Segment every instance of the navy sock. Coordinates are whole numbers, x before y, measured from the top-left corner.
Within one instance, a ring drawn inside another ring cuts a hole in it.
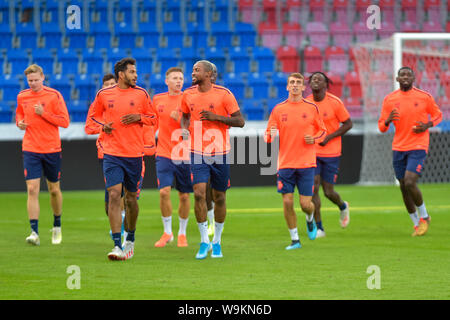
[[[135,230],[131,231],[127,231],[128,233],[126,239],[128,241],[134,242],[135,240]]]
[[[54,215],[54,221],[53,226],[56,227],[61,227],[61,215],[59,216]]]
[[[38,219],[30,219],[29,222],[30,220],[30,224],[32,231],[36,232],[38,235]]]
[[[122,249],[121,238],[121,233],[119,232],[117,233],[113,233],[112,236],[115,246],[117,246]]]
[[[316,224],[317,228],[323,231],[324,231],[322,224],[322,222],[320,221],[318,222],[316,222]]]
[[[342,206],[339,206],[339,208],[341,211],[347,208],[347,206],[345,202],[343,202]]]

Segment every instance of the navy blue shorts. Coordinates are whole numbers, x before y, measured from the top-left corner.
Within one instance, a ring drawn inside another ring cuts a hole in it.
[[[226,191],[230,186],[230,167],[229,163],[228,154],[219,156],[210,157],[204,156],[197,154],[191,153],[191,174],[192,185],[200,183],[206,183],[210,180],[212,188],[218,191]]]
[[[315,169],[315,176],[320,175],[321,179],[326,182],[331,184],[335,184],[337,180],[338,173],[339,171],[340,157],[317,157],[316,160],[317,167]]]
[[[398,151],[393,150],[393,165],[395,173],[397,179],[403,179],[405,175],[406,170],[416,173],[420,176],[423,169],[425,159],[427,154],[425,150]]]
[[[307,196],[312,196],[314,192],[314,179],[315,169],[313,166],[312,168],[296,169],[279,169],[277,175],[277,188],[278,192],[284,194],[289,193],[293,193],[295,190],[295,186],[297,186],[300,195]]]
[[[105,187],[105,202],[109,202],[109,194],[107,189],[106,186]],[[102,169],[102,173],[103,171],[103,158],[99,158],[99,162]],[[124,195],[124,190],[122,186],[122,190],[121,197],[125,196]],[[106,185],[106,179],[105,181],[105,185]]]
[[[156,159],[156,172],[157,176],[158,190],[172,185],[175,180],[175,189],[183,193],[189,193],[193,192],[191,177],[190,165],[182,162],[174,162],[169,158],[157,156]]]
[[[103,164],[103,171],[105,180],[105,184],[106,188],[122,183],[126,190],[133,192],[137,192],[139,187],[139,183],[141,178],[142,172],[142,157],[123,157],[113,156],[105,154]]]
[[[41,178],[43,172],[48,181],[52,182],[56,182],[60,180],[61,172],[61,161],[62,157],[61,152],[51,153],[38,153],[23,151],[23,157],[24,175],[26,180]]]

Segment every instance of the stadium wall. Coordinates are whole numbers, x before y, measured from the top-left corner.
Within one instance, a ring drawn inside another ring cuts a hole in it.
[[[61,186],[63,190],[100,190],[104,188],[104,182],[97,156],[95,140],[81,139],[83,140],[62,140],[62,171]],[[0,147],[3,152],[0,162],[1,166],[0,192],[13,191],[27,191],[23,175],[23,170],[21,146],[21,141],[0,141]],[[337,181],[338,184],[353,184],[359,181],[363,139],[363,135],[345,135],[343,139],[343,153],[340,174]],[[267,167],[260,164],[232,164],[231,169],[231,186],[276,186],[276,175],[260,175],[260,168]],[[145,157],[146,169],[143,188],[156,188],[155,158]],[[250,150],[250,139],[263,139],[260,137],[231,137],[232,147],[234,154],[238,145],[243,145],[244,141],[238,141],[238,139],[245,139],[245,150],[248,158]],[[41,189],[46,190],[46,184],[41,180]]]

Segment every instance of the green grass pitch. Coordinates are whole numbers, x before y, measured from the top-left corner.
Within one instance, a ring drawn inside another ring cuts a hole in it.
[[[39,247],[30,246],[24,241],[30,232],[26,211],[26,193],[0,193],[1,215],[0,221],[2,257],[0,261],[0,299],[103,299],[230,300],[351,299],[450,299],[450,208],[448,184],[420,184],[427,208],[432,218],[429,232],[423,237],[411,237],[412,223],[404,208],[398,186],[335,186],[343,199],[350,202],[351,220],[348,229],[340,229],[338,209],[322,196],[323,222],[328,237],[311,241],[307,237],[304,216],[296,203],[302,249],[289,251],[284,249],[291,241],[283,216],[281,198],[274,187],[232,188],[227,193],[228,214],[222,239],[224,258],[198,261],[195,256],[200,238],[194,215],[191,211],[187,234],[189,244],[188,248],[178,248],[175,241],[164,248],[157,248],[153,246],[163,232],[157,190],[143,190],[141,197],[134,258],[123,262],[108,262],[107,253],[114,247],[109,235],[109,225],[104,210],[102,191],[78,192],[63,191],[64,205],[62,222],[63,242],[57,246],[51,244],[52,215],[50,209],[48,192],[41,193],[41,214],[39,228],[41,243]],[[80,267],[80,289],[69,289],[67,283],[69,276],[68,267],[74,265]],[[374,282],[369,266],[378,266],[380,289],[369,289],[367,285]],[[174,213],[173,231],[178,231],[178,218]],[[174,207],[178,205],[173,191]]]

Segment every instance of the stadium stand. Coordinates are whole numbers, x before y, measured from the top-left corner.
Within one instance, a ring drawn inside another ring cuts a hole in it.
[[[47,0],[43,1],[23,0],[19,2],[0,0],[0,73],[2,84],[11,84],[14,89],[1,88],[2,99],[1,118],[5,122],[5,101],[15,100],[15,95],[22,86],[27,87],[22,71],[32,62],[42,65],[51,85],[60,85],[66,99],[74,99],[72,119],[81,119],[84,106],[95,94],[101,74],[112,71],[114,63],[125,56],[133,56],[138,62],[139,84],[151,90],[152,94],[165,91],[164,74],[169,67],[180,66],[185,70],[185,88],[191,85],[191,69],[196,60],[209,59],[217,65],[219,73],[218,84],[223,84],[232,90],[240,102],[250,99],[256,99],[247,105],[247,119],[267,118],[272,103],[287,97],[286,86],[287,73],[300,71],[307,77],[312,71],[325,71],[333,82],[329,90],[351,104],[352,115],[362,117],[361,82],[351,47],[355,44],[387,38],[397,31],[410,32],[449,32],[448,12],[450,4],[437,0],[313,0],[309,1],[301,0],[192,0],[188,1],[174,0],[76,0]],[[438,66],[426,59],[419,61],[406,55],[409,64],[415,68],[424,89],[436,94],[437,100],[450,96],[449,73],[450,61]],[[88,19],[80,29],[65,28],[66,8],[71,4],[80,6]],[[366,25],[367,7],[372,4],[378,4],[382,11],[382,29],[369,30]],[[391,68],[390,62],[380,53],[377,63],[381,72]],[[442,42],[430,42],[431,45],[443,47]]]

